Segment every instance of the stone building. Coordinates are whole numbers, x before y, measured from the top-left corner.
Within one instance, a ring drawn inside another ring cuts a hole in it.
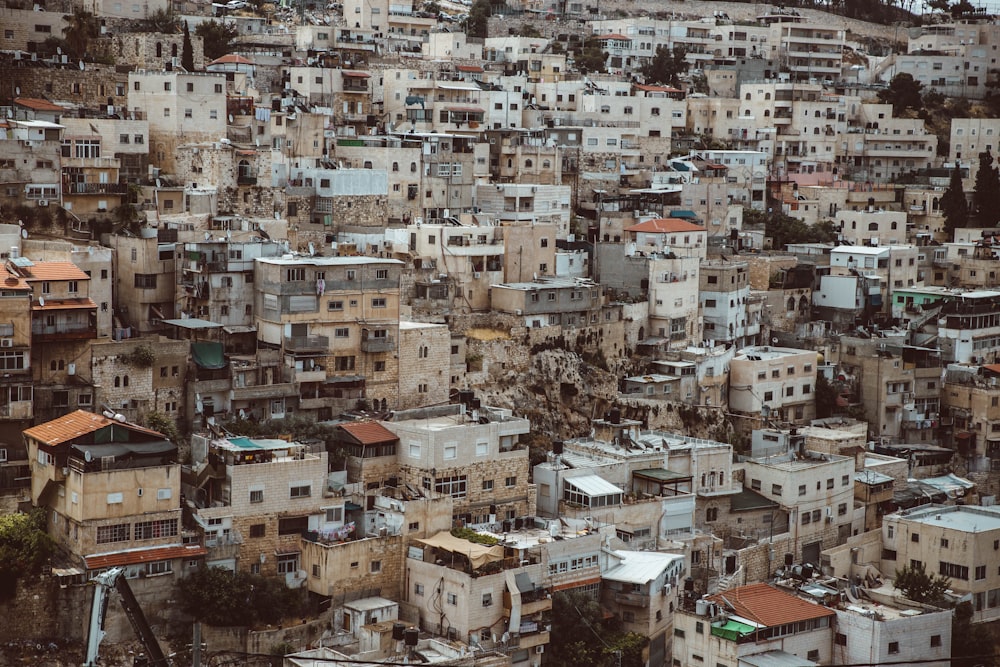
[[[448,325],[412,322],[399,322],[399,370],[398,409],[405,410],[424,406],[444,404],[449,401],[451,387],[449,367],[451,348],[451,336]]]

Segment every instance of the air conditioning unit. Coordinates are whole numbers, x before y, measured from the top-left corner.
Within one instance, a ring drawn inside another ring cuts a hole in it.
[[[9,338],[0,339],[0,347],[5,348],[13,347],[13,339]]]
[[[536,654],[543,654],[545,651],[545,646],[543,645],[539,645],[535,647],[535,650]]]
[[[49,201],[44,199],[40,199],[39,201],[38,199],[38,206],[41,207],[46,207],[49,205]]]
[[[473,275],[474,279],[480,279],[481,277],[481,273],[479,272],[474,272]]]

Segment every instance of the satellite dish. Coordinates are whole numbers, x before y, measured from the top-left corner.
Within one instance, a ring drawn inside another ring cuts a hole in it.
[[[28,231],[27,229],[22,227],[21,232],[21,237],[27,240],[28,236]]]
[[[85,461],[89,463],[93,460],[93,456],[89,450],[84,450],[84,457]]]
[[[21,94],[21,90],[20,86],[16,86],[15,89],[15,95],[19,95],[18,96]]]
[[[234,116],[231,114],[229,114],[228,117],[229,122],[231,125],[234,121]]]
[[[39,305],[43,307],[45,306],[45,301],[44,297],[39,297]]]
[[[83,61],[81,60],[79,63],[79,69],[82,71],[86,70],[85,69],[85,65]]]
[[[773,336],[771,340],[772,344],[777,344],[778,342],[778,338]]]
[[[57,47],[56,51],[58,55],[62,55],[62,51],[61,47]]]

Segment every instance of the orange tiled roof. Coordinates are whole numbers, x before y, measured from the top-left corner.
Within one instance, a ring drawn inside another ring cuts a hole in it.
[[[14,100],[16,105],[32,109],[36,111],[67,112],[66,108],[43,99],[39,98],[33,98],[19,97]]]
[[[455,70],[462,72],[484,72],[484,67],[477,65],[458,65]]]
[[[608,39],[616,40],[620,40],[631,41],[632,38],[622,34],[615,34],[606,34],[594,36],[599,40],[610,40]]]
[[[378,422],[370,421],[368,422],[357,422],[340,424],[340,428],[349,434],[362,444],[372,444],[396,441],[398,438],[394,433],[383,426]]]
[[[728,590],[723,594],[709,597],[725,607],[731,605],[733,613],[768,627],[780,626],[784,624],[835,615],[833,610],[804,600],[792,594],[780,590],[766,583],[761,583]]]
[[[84,557],[87,570],[93,570],[126,565],[131,565],[150,562],[204,556],[208,550],[202,545],[173,545],[164,547],[155,547],[146,549],[88,556]]]
[[[254,62],[244,57],[237,54],[228,54],[212,61],[209,65],[224,64],[243,64],[254,65]]]
[[[101,415],[81,410],[80,409],[51,421],[33,427],[24,431],[24,435],[49,446],[53,446],[70,441],[81,436],[101,429],[109,425],[118,424],[132,430],[166,439],[164,435],[156,431],[131,424],[122,424]]]
[[[31,309],[34,311],[64,310],[81,308],[96,309],[97,305],[91,298],[73,298],[71,299],[46,299],[44,305],[39,302],[32,304]]]
[[[74,264],[70,262],[64,262],[44,261],[35,263],[26,269],[29,274],[25,279],[29,282],[40,281],[49,281],[90,280],[90,276]]]
[[[6,275],[2,275],[4,280],[0,285],[0,289],[11,290],[31,290],[30,286],[21,278],[7,270]]]
[[[629,227],[624,231],[635,232],[662,233],[697,232],[702,232],[706,231],[704,227],[676,218],[662,218],[649,220]]]
[[[681,93],[682,91],[676,88],[667,86],[662,86],[643,84],[636,84],[634,88],[649,92],[660,92]]]

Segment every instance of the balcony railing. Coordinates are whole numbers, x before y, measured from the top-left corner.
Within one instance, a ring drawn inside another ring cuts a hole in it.
[[[123,183],[69,183],[69,194],[126,194],[128,186]]]
[[[79,325],[59,324],[48,326],[37,324],[33,324],[32,329],[33,342],[49,342],[57,340],[83,340],[97,337],[96,327],[91,325]]]
[[[248,175],[239,175],[237,178],[237,185],[250,186],[256,185],[258,180],[256,176]]]
[[[614,601],[619,604],[624,605],[645,608],[649,607],[650,600],[648,595],[629,593],[616,593],[614,597]]]
[[[388,352],[396,349],[396,343],[394,337],[370,337],[361,341],[361,349],[365,352]]]
[[[284,347],[286,351],[295,352],[305,352],[309,351],[318,352],[326,352],[329,348],[329,336],[298,336],[296,337],[286,337],[284,340]]]

